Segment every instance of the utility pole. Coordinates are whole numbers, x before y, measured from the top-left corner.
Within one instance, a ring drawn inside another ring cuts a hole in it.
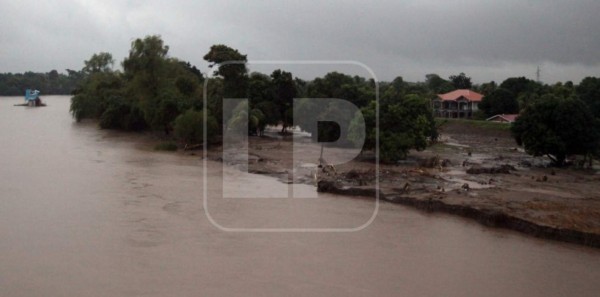
[[[536,77],[536,81],[539,83],[541,83],[541,78],[540,80],[541,74],[541,69],[539,65],[537,66]]]

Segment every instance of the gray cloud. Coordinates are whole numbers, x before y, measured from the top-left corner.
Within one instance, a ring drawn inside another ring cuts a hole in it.
[[[127,53],[132,39],[150,34],[160,34],[171,49],[170,54],[205,68],[202,57],[212,44],[223,43],[238,49],[251,59],[264,60],[357,60],[369,65],[381,80],[401,76],[408,80],[423,80],[426,73],[437,73],[444,76],[464,71],[478,82],[503,79],[509,76],[523,75],[533,77],[537,66],[542,65],[542,77],[544,81],[572,80],[576,82],[586,75],[600,75],[600,21],[596,14],[600,9],[599,1],[518,0],[496,1],[435,1],[429,0],[365,2],[361,1],[228,1],[208,2],[194,1],[14,1],[0,0],[0,8],[4,16],[0,20],[0,72],[44,71],[82,68],[83,61],[96,52],[109,51],[120,61]]]

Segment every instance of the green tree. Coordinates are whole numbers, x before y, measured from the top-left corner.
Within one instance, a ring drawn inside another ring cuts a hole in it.
[[[589,106],[595,117],[600,119],[600,78],[594,77],[585,77],[576,88],[576,93],[579,97],[582,100]]]
[[[78,121],[84,118],[98,118],[100,127],[110,129],[139,130],[149,128],[157,130],[163,130],[168,134],[173,128],[173,122],[179,114],[191,108],[200,109],[202,105],[202,92],[200,83],[203,78],[197,69],[190,64],[168,57],[168,47],[158,35],[133,40],[129,54],[122,64],[125,72],[112,72],[108,65],[112,63],[112,57],[106,53],[94,54],[85,64],[84,69],[80,72],[85,74],[84,81],[72,99],[71,112]],[[79,74],[74,71],[69,71],[69,76],[75,76]]]
[[[446,93],[452,91],[454,87],[452,83],[442,78],[437,74],[427,74],[425,83],[431,93],[435,94],[439,94]]]
[[[470,89],[472,86],[471,78],[466,76],[462,71],[459,75],[451,75],[449,78],[453,85],[455,89]]]
[[[297,91],[297,97],[300,98],[307,98],[308,96],[308,82],[297,77],[294,79]]]
[[[514,96],[518,97],[522,93],[526,92],[527,93],[537,93],[541,89],[541,85],[538,83],[525,77],[512,77],[508,78],[501,83],[499,87],[507,90],[511,92]]]
[[[150,120],[149,125],[155,129],[162,129],[168,135],[173,128],[173,122],[178,115],[182,112],[179,108],[189,107],[186,105],[181,106],[179,102],[185,99],[173,88],[168,89],[164,88],[155,99],[156,105],[149,110],[148,106],[146,104],[145,118]]]
[[[359,111],[357,111],[350,123],[348,130],[348,138],[355,146],[359,146],[361,144],[359,141],[364,139],[363,147],[363,151],[367,150],[371,150],[375,149],[377,141],[377,129],[373,129],[376,122],[376,101],[371,101],[369,105],[363,108]],[[359,112],[361,113],[364,120],[364,122],[360,120]]]
[[[198,108],[202,105],[201,100],[200,83],[203,78],[197,69],[190,64],[168,56],[169,47],[165,44],[159,35],[147,36],[143,39],[137,39],[131,43],[130,55],[123,61],[124,75],[127,82],[126,91],[128,98],[137,102],[143,112],[145,120],[153,130],[162,130],[168,135],[173,128],[173,122],[179,114],[192,107]]]
[[[272,101],[274,96],[273,91],[271,85],[272,84],[270,76],[262,73],[254,72],[249,75],[248,92],[247,97],[249,98],[251,106],[255,106],[262,102],[268,101]]]
[[[206,94],[205,103],[212,115],[216,120],[221,130],[224,122],[223,117],[223,98],[225,98],[224,93],[224,83],[221,77],[208,78]]]
[[[538,93],[534,92],[522,92],[517,98],[518,103],[520,111],[525,109],[539,102],[541,96]]]
[[[558,82],[551,86],[550,87],[550,93],[562,98],[567,98],[571,97],[575,95],[575,89],[572,83],[573,82],[567,81],[566,83]]]
[[[365,106],[375,97],[373,91],[374,87],[369,84],[364,78],[356,77],[337,72],[330,72],[321,78],[317,78],[304,86],[302,86],[302,82],[296,81],[297,85],[300,84],[302,87],[302,97],[319,98],[334,98],[343,99],[351,102],[360,108]]]
[[[487,117],[490,117],[497,114],[514,114],[519,112],[519,104],[513,93],[508,90],[501,88],[497,89],[487,96],[484,97],[478,107],[484,112]]]
[[[147,36],[143,39],[138,38],[131,43],[131,48],[128,57],[122,63],[125,77],[130,83],[130,95],[136,96],[142,101],[148,97],[156,96],[161,83],[162,73],[164,70],[169,47],[165,45],[160,36],[156,35]]]
[[[539,102],[524,110],[511,128],[514,137],[519,145],[523,145],[527,153],[536,156],[547,156],[557,166],[563,166],[568,155],[578,154],[587,156],[598,150],[600,138],[599,131],[599,124],[583,101],[574,98],[564,99],[550,94],[542,97]]]
[[[99,124],[102,129],[117,129],[133,131],[139,131],[145,129],[147,125],[144,119],[144,115],[136,102],[129,101],[117,96],[109,97],[105,111],[101,114]]]
[[[350,85],[354,84],[354,80],[352,76],[337,72],[328,72],[324,77],[320,78],[316,78],[309,84],[308,89],[308,96],[314,98],[340,98],[339,93],[343,85]]]
[[[240,128],[247,124],[248,133],[252,135],[262,135],[266,125],[265,120],[265,115],[260,109],[256,108],[250,110],[249,108],[248,101],[242,101],[233,109],[232,115],[227,124],[228,128],[240,131]]]
[[[214,74],[222,77],[224,81],[224,96],[227,98],[245,98],[247,87],[247,69],[246,65],[247,61],[247,56],[242,54],[236,49],[234,49],[222,44],[212,45],[208,53],[203,58],[208,62],[210,68],[217,66],[219,68],[214,71]]]
[[[296,118],[294,124],[300,126],[302,130],[312,134],[312,138],[315,142],[317,140],[318,130],[313,129],[313,116],[318,119],[323,111],[321,104],[318,104],[315,99],[303,98],[298,100],[297,104],[294,107],[294,113],[301,115],[313,115],[309,116]]]
[[[249,78],[248,96],[250,103],[250,109],[256,113],[261,112],[263,119],[259,128],[259,134],[262,134],[266,125],[278,125],[283,118],[279,107],[274,99],[275,95],[271,76],[260,73],[252,72]]]
[[[499,87],[506,90],[510,91],[517,100],[518,101],[520,110],[521,110],[533,104],[543,95],[548,92],[541,84],[533,80],[529,79],[525,77],[512,77],[508,78],[501,83]]]
[[[174,132],[177,138],[178,138],[186,144],[198,144],[203,142],[204,128],[205,123],[203,111],[198,111],[190,109],[177,117],[175,121]],[[207,139],[207,143],[213,143],[216,139],[219,133],[218,132],[219,127],[215,118],[209,114],[206,119]]]
[[[407,96],[396,102],[384,102],[380,105],[379,134],[379,156],[381,161],[385,163],[393,163],[401,159],[405,159],[411,149],[422,150],[427,147],[428,141],[437,139],[437,131],[434,120],[432,115],[430,103],[426,98],[413,94]],[[364,117],[366,125],[366,135],[364,150],[370,150],[375,148],[376,140],[375,114],[376,103],[372,102],[369,106],[362,109],[362,113]],[[357,121],[353,120],[350,125],[349,130],[349,137],[351,140],[360,139],[361,131],[361,127],[357,126]]]
[[[77,72],[78,76],[67,75],[60,73],[56,70],[52,70],[46,73],[36,73],[32,72],[20,73],[0,73],[0,96],[22,96],[25,89],[30,88],[37,89],[41,91],[43,95],[65,95],[72,94],[77,87],[82,78],[81,72]]]
[[[498,88],[497,83],[496,85],[495,81],[491,81],[487,83],[483,83],[479,88],[479,90],[484,96],[488,96],[489,95]]]
[[[384,83],[381,88],[382,93],[381,100],[382,104],[387,104],[400,101],[403,98],[407,91],[406,88],[407,84],[404,82],[402,77],[397,77],[390,83]]]
[[[293,100],[296,95],[296,86],[291,73],[280,70],[275,70],[271,75],[271,79],[274,98],[273,101],[278,111],[279,119],[282,125],[282,133],[284,133],[288,127],[293,124],[292,113]]]
[[[124,93],[123,89],[125,82],[118,73],[106,72],[97,72],[87,77],[78,91],[76,95],[71,98],[71,103],[70,110],[74,118],[78,121],[87,118],[92,118],[99,119],[108,107],[110,98],[124,98]]]
[[[53,69],[48,74],[48,79],[51,81],[55,82],[59,80],[60,78],[60,76],[57,70]]]
[[[84,66],[82,72],[87,75],[100,72],[111,72],[113,64],[114,64],[114,60],[111,54],[106,52],[99,52],[101,53],[91,55],[93,56],[84,62]]]

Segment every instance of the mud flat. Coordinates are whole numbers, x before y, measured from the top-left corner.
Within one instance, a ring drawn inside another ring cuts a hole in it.
[[[492,130],[464,125],[459,122],[451,122],[442,128],[443,141],[421,152],[411,152],[409,159],[395,164],[381,164],[378,169],[374,164],[374,156],[365,154],[348,163],[337,166],[335,172],[325,172],[317,166],[321,146],[297,139],[295,146],[290,139],[279,139],[267,137],[250,137],[248,172],[273,176],[285,183],[301,183],[314,185],[319,191],[348,196],[375,197],[378,192],[382,201],[410,206],[424,211],[447,213],[473,219],[486,226],[510,229],[537,237],[574,243],[599,248],[600,242],[600,172],[593,170],[548,168],[547,159],[530,157],[517,147],[506,129]],[[346,150],[338,148],[325,148],[325,159],[343,155]],[[222,161],[222,154],[217,147],[208,151],[208,159]]]
[[[513,230],[537,237],[573,243],[600,248],[600,234],[553,226],[544,225],[540,223],[520,218],[511,214],[501,207],[489,208],[483,208],[476,205],[462,204],[454,203],[456,200],[450,202],[442,196],[433,197],[429,195],[417,195],[413,196],[403,195],[392,192],[378,191],[373,188],[357,187],[348,187],[342,186],[332,181],[324,180],[320,180],[318,186],[318,191],[331,193],[348,196],[372,197],[374,199],[379,192],[379,199],[392,203],[413,207],[426,212],[439,212],[457,215],[467,218],[473,219],[486,226],[500,228],[504,228]]]

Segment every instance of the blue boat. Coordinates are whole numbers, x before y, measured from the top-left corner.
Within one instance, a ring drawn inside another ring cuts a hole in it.
[[[18,104],[21,106],[29,106],[33,107],[46,106],[46,104],[42,102],[40,96],[39,98],[40,91],[38,90],[26,89],[25,92],[25,103],[23,104]]]

